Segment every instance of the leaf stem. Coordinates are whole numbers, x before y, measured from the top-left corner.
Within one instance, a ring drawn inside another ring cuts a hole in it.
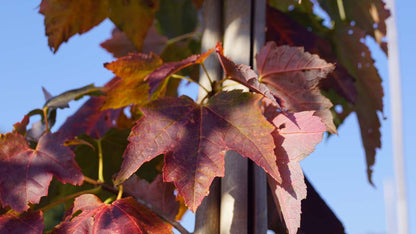
[[[118,187],[118,193],[116,199],[117,200],[121,199],[123,194],[123,187],[124,186],[120,185]]]
[[[176,74],[172,74],[171,77],[177,79],[183,79],[197,84],[208,93],[209,93],[208,89],[201,85],[200,83],[193,80],[187,77],[180,75]]]
[[[202,69],[203,67],[204,72],[206,75],[211,85],[215,84],[214,83],[212,79],[211,79],[207,70],[204,64],[205,63],[201,63]]]
[[[43,212],[52,208],[69,200],[77,197],[81,195],[90,193],[95,194],[101,191],[101,186],[82,191],[72,194],[71,194],[60,199],[45,206],[37,210],[43,211]]]
[[[170,39],[165,43],[168,45],[172,44],[185,39],[191,38],[199,34],[195,32],[191,32],[189,33],[185,33],[187,34],[180,35],[176,37]]]
[[[104,181],[103,172],[103,158],[102,147],[101,140],[96,140],[98,151],[98,182],[102,183],[106,182]]]
[[[49,131],[48,120],[47,114],[48,108],[49,107],[45,107],[41,110],[43,111],[43,116],[45,124],[45,129],[46,127],[45,131],[47,132]]]

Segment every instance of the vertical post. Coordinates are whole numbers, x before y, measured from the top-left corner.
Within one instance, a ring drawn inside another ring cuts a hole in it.
[[[263,169],[256,165],[255,163],[251,162],[252,171],[252,198],[253,200],[251,205],[252,207],[253,215],[252,220],[253,220],[251,232],[255,234],[263,234],[267,232],[267,178],[265,173]],[[265,42],[266,16],[266,0],[253,0],[254,2],[253,16],[252,23],[253,37],[252,64],[251,64],[254,68],[258,67],[256,65],[255,55],[258,53]]]
[[[389,57],[388,61],[390,86],[392,117],[392,131],[393,151],[397,197],[397,216],[398,234],[408,234],[408,228],[407,205],[406,188],[405,171],[403,149],[403,135],[402,112],[401,83],[399,55],[398,44],[398,40],[396,23],[395,0],[389,0],[387,3],[393,15],[387,20],[388,29],[387,34],[388,44],[389,42],[388,51]]]
[[[219,233],[220,207],[220,179],[216,177],[210,187],[210,193],[204,200],[196,212],[195,225],[195,234],[215,233]],[[201,53],[205,52],[215,46],[218,41],[222,41],[222,14],[223,0],[205,0],[202,7],[204,29],[201,42]],[[220,80],[222,77],[222,70],[220,64],[215,56],[210,56],[205,60],[204,64],[212,80]],[[210,90],[211,86],[205,73],[201,68],[200,75],[200,84]],[[198,101],[201,101],[207,93],[200,87],[198,95]]]
[[[248,178],[248,160],[232,150],[226,153],[225,162],[225,175],[221,181],[221,199],[220,234],[233,233],[243,234],[248,233]],[[252,56],[250,48],[251,44],[251,23],[252,9],[251,0],[225,0],[224,9],[224,54],[238,64],[249,64]],[[243,87],[235,85],[232,89],[243,89]],[[224,83],[225,86],[231,83]]]

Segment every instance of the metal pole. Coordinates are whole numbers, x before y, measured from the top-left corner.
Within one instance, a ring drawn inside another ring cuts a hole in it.
[[[397,196],[397,216],[398,234],[408,234],[408,215],[407,206],[406,187],[405,172],[403,148],[403,135],[402,112],[401,84],[400,67],[399,57],[398,40],[396,23],[395,0],[390,0],[386,2],[392,12],[392,16],[387,21],[388,30],[387,37],[389,45],[388,48],[389,59],[388,60],[389,74],[391,101],[392,129],[393,155],[394,159],[395,177]]]

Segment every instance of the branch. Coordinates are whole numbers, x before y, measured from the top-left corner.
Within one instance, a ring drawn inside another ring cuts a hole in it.
[[[160,211],[156,209],[149,203],[141,199],[137,198],[134,199],[140,204],[143,205],[157,215],[162,219],[170,224],[182,234],[192,234],[184,228],[180,223],[168,217]],[[115,188],[109,185],[104,183],[100,183],[100,182],[90,178],[84,176],[84,181],[91,184],[95,185],[100,186],[105,190],[106,190],[117,195],[119,193],[118,189]],[[134,196],[124,191],[123,193],[124,195],[134,197]]]

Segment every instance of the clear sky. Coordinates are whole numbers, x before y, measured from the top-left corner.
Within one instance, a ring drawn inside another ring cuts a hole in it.
[[[42,107],[44,103],[44,99],[41,87],[45,87],[53,95],[92,83],[98,86],[102,85],[112,77],[112,73],[103,68],[103,63],[113,61],[112,56],[98,46],[111,35],[112,23],[107,20],[86,34],[72,37],[68,43],[62,45],[57,53],[53,54],[47,46],[47,39],[44,34],[43,16],[37,13],[40,1],[24,1],[3,1],[0,10],[1,35],[0,40],[0,69],[1,73],[0,94],[0,133],[11,131],[13,123],[20,121],[29,110]],[[350,116],[339,130],[339,136],[333,136],[319,144],[316,151],[301,163],[306,174],[319,192],[344,224],[348,234],[377,234],[386,233],[385,205],[383,191],[383,182],[394,179],[393,169],[391,137],[390,107],[386,56],[373,44],[372,49],[376,64],[383,79],[385,111],[383,111],[388,120],[382,121],[382,149],[377,152],[376,164],[374,168],[374,181],[376,189],[369,185],[366,178],[364,155],[355,114]],[[396,2],[401,65],[404,119],[404,145],[406,161],[409,208],[410,233],[416,233],[416,215],[416,184],[414,180],[416,172],[413,168],[416,164],[415,151],[412,146],[416,143],[416,124],[411,116],[416,116],[416,110],[413,106],[416,99],[416,75],[414,54],[416,54],[416,29],[414,15],[416,8],[416,2],[408,0]],[[69,114],[74,112],[81,102],[70,102],[71,109],[58,110],[58,126]]]

